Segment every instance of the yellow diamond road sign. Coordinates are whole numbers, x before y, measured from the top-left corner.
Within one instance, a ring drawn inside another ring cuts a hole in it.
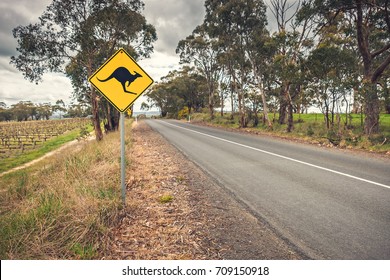
[[[145,72],[125,50],[121,48],[98,69],[89,79],[90,83],[103,94],[108,101],[120,112],[125,112],[146,89],[153,83],[153,79]]]

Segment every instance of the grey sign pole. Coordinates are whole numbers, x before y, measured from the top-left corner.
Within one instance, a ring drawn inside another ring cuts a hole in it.
[[[125,127],[124,122],[125,116],[123,112],[121,112],[120,115],[120,127],[121,147],[121,183],[122,201],[124,207],[126,204],[126,194],[125,175]]]

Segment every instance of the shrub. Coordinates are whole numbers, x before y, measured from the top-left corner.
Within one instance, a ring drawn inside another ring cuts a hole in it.
[[[189,110],[188,107],[185,107],[179,111],[178,114],[178,119],[184,119],[188,118],[189,114]]]

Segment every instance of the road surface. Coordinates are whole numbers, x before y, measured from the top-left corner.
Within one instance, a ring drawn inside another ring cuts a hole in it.
[[[158,120],[147,120],[148,124],[228,190],[257,216],[267,222],[277,231],[307,254],[308,258],[321,259],[390,259],[390,160],[362,156],[336,150],[326,149],[310,145],[293,143],[272,138],[247,135],[174,121]]]

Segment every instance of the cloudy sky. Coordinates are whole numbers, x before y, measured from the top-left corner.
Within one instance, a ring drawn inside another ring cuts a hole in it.
[[[36,22],[39,17],[52,0],[0,0],[0,7],[0,101],[9,105],[28,100],[37,103],[51,102],[53,104],[59,99],[63,99],[67,105],[71,102],[72,89],[70,81],[64,74],[44,74],[43,82],[37,85],[24,79],[22,74],[9,63],[11,55],[17,55],[16,48],[16,41],[12,35],[12,29],[17,26]],[[138,62],[142,68],[156,81],[170,71],[179,67],[179,59],[175,52],[178,41],[189,35],[197,25],[201,24],[204,18],[204,0],[144,0],[145,6],[144,14],[148,22],[154,25],[157,31],[158,39],[154,46],[154,52],[150,58]],[[144,99],[140,98],[135,105],[135,111]]]

